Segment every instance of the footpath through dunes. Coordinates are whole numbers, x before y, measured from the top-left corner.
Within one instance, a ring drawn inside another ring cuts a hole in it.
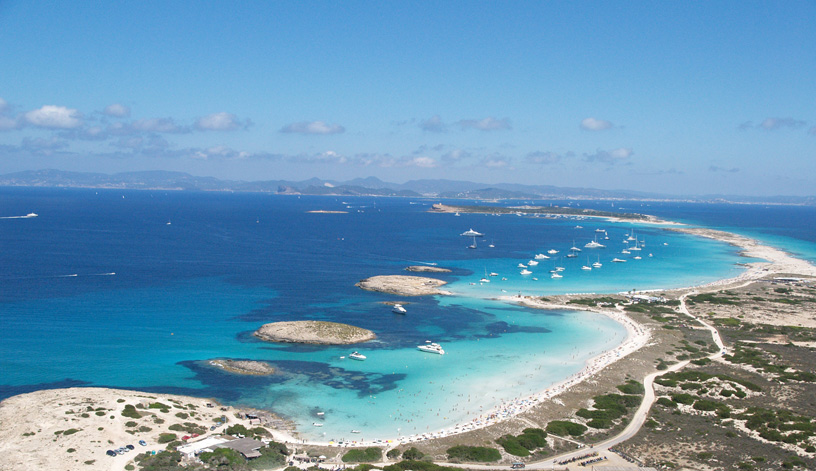
[[[376,339],[376,334],[372,331],[351,325],[324,321],[284,321],[265,324],[254,332],[255,336],[263,341],[289,343],[298,343],[328,345],[344,345],[360,343]]]
[[[363,279],[355,285],[364,290],[407,296],[451,295],[452,293],[439,288],[448,283],[438,279],[425,277],[404,275],[383,275]]]

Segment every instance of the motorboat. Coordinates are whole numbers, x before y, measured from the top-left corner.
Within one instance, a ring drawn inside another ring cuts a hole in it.
[[[442,355],[446,353],[439,344],[435,343],[425,343],[427,344],[417,346],[418,350],[429,353],[433,353]]]
[[[472,237],[482,237],[484,234],[474,231],[472,228],[460,234],[461,236]]]
[[[558,272],[565,271],[565,268],[563,267],[557,266],[556,268],[555,266],[555,271]]]
[[[596,233],[605,233],[606,231],[605,229],[597,228],[595,230]]]
[[[547,259],[551,258],[544,254],[536,254],[534,257],[535,260],[539,260]]]
[[[551,249],[547,251],[547,253],[552,255],[555,254],[556,254],[560,251],[553,249]]]
[[[519,263],[517,266],[517,268],[527,268],[527,265],[523,264],[524,263]]]
[[[520,272],[521,275],[528,275],[532,274],[532,272],[526,269],[525,269]]]
[[[572,252],[568,254],[567,253],[566,258],[576,258],[579,256],[576,253]]]
[[[580,268],[583,270],[589,271],[592,270],[592,267],[587,265],[585,265]]]
[[[634,260],[641,260],[642,258],[642,257],[638,255],[638,256],[633,257]]]
[[[484,277],[479,280],[480,283],[488,283],[491,281],[488,278]]]
[[[498,273],[494,272],[491,272],[489,275],[489,276],[494,277],[498,276]]]
[[[528,266],[535,266],[539,264],[539,262],[535,260],[531,260],[527,262]]]
[[[555,279],[562,278],[564,277],[558,273],[553,273],[551,276],[551,278]]]
[[[402,305],[397,303],[393,305],[392,312],[396,314],[405,314],[408,312],[407,311]]]
[[[581,250],[581,249],[577,247],[573,240],[573,246],[568,250],[575,252],[580,252]]]
[[[349,356],[349,358],[360,361],[366,360],[366,356],[356,351],[353,351]]]
[[[622,259],[617,258],[613,258],[612,262],[616,263],[620,263],[625,262],[627,261]]]

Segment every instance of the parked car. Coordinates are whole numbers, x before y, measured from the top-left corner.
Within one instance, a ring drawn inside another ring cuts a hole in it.
[[[142,446],[146,446],[148,444],[143,440],[141,440],[137,443]]]
[[[106,453],[108,456],[112,456],[113,457],[117,456],[117,453],[115,451],[111,450],[107,450]]]

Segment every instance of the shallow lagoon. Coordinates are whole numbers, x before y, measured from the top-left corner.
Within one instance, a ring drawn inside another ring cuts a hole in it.
[[[0,365],[5,373],[0,393],[4,397],[31,390],[74,385],[108,386],[207,396],[232,403],[269,408],[295,421],[306,438],[362,439],[387,438],[441,429],[468,420],[505,400],[532,394],[579,371],[588,358],[619,345],[626,335],[622,325],[592,313],[535,311],[490,300],[502,294],[550,294],[562,292],[607,292],[685,286],[738,275],[740,258],[725,244],[666,232],[656,227],[581,221],[536,218],[427,214],[428,203],[412,205],[407,200],[360,198],[345,202],[338,198],[71,190],[3,190],[11,194],[1,202],[3,214],[38,212],[40,217],[27,220],[3,220],[0,234],[6,267],[0,292],[4,327],[0,335]],[[267,321],[321,319],[354,324],[378,332],[378,340],[349,349],[267,344],[255,340],[249,333]],[[410,299],[406,316],[394,315],[383,302],[401,298],[358,290],[353,283],[369,275],[401,273],[405,265],[430,262],[455,269],[442,277],[457,296]],[[564,253],[574,243],[580,247],[595,237],[594,227],[604,227],[610,235],[607,249],[586,250],[576,259],[540,263],[533,275],[521,276],[515,266],[552,247]],[[235,376],[210,367],[205,360],[219,357],[267,360],[278,368],[279,374],[264,378]],[[633,230],[647,241],[641,260],[610,264],[625,235]],[[425,339],[442,343],[448,354],[440,357],[415,350]],[[457,235],[471,227],[486,234],[475,251],[465,248],[471,241]],[[566,265],[563,279],[550,280],[547,270],[557,262]],[[590,253],[605,265],[599,270],[582,271]],[[363,363],[346,358],[354,348],[369,356]],[[313,209],[344,209],[348,214],[308,214]],[[501,274],[489,283],[478,283],[486,271]],[[364,432],[350,437],[352,428]]]

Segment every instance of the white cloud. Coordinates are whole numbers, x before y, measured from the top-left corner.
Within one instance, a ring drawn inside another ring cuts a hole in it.
[[[455,149],[446,153],[441,157],[443,161],[450,162],[458,162],[471,156],[470,152],[460,149]]]
[[[589,162],[600,162],[612,164],[628,160],[634,153],[631,148],[620,148],[609,151],[598,149],[594,155],[585,154],[585,160]]]
[[[582,120],[580,126],[582,129],[590,131],[598,131],[610,129],[615,126],[610,121],[599,119],[593,117],[589,117]]]
[[[2,98],[0,98],[0,113],[4,112],[8,105],[6,101]]]
[[[34,126],[53,129],[70,129],[78,127],[82,125],[82,117],[78,110],[60,106],[46,105],[38,109],[30,111],[24,114],[25,121]]]
[[[413,158],[409,161],[408,165],[423,168],[434,168],[438,166],[437,162],[433,158],[425,156],[421,156]]]
[[[113,117],[130,117],[130,109],[128,106],[117,103],[115,103],[106,107],[103,111],[105,115]]]
[[[189,130],[176,124],[172,118],[153,118],[149,119],[144,119],[135,121],[131,124],[132,128],[138,131],[164,133],[184,133],[189,131]]]
[[[447,127],[442,121],[440,115],[435,115],[430,118],[426,120],[421,121],[419,126],[423,131],[432,132],[442,133],[447,131]]]
[[[223,112],[219,112],[198,119],[195,124],[195,127],[200,130],[207,131],[231,131],[237,129],[243,125],[234,114]]]
[[[798,120],[793,118],[767,118],[759,125],[762,129],[769,130],[776,130],[785,127],[794,129],[799,128],[805,125],[805,121]]]
[[[510,129],[511,127],[509,119],[505,118],[501,119],[497,119],[492,117],[488,117],[480,120],[473,119],[461,120],[458,123],[462,129],[477,129],[483,131],[506,130]]]
[[[506,158],[500,157],[490,157],[483,160],[481,164],[489,168],[503,168],[509,166],[509,162]]]
[[[327,124],[321,121],[316,121],[312,122],[299,122],[290,124],[282,128],[279,132],[286,133],[311,134],[335,134],[342,133],[346,130],[343,126],[335,124]]]

